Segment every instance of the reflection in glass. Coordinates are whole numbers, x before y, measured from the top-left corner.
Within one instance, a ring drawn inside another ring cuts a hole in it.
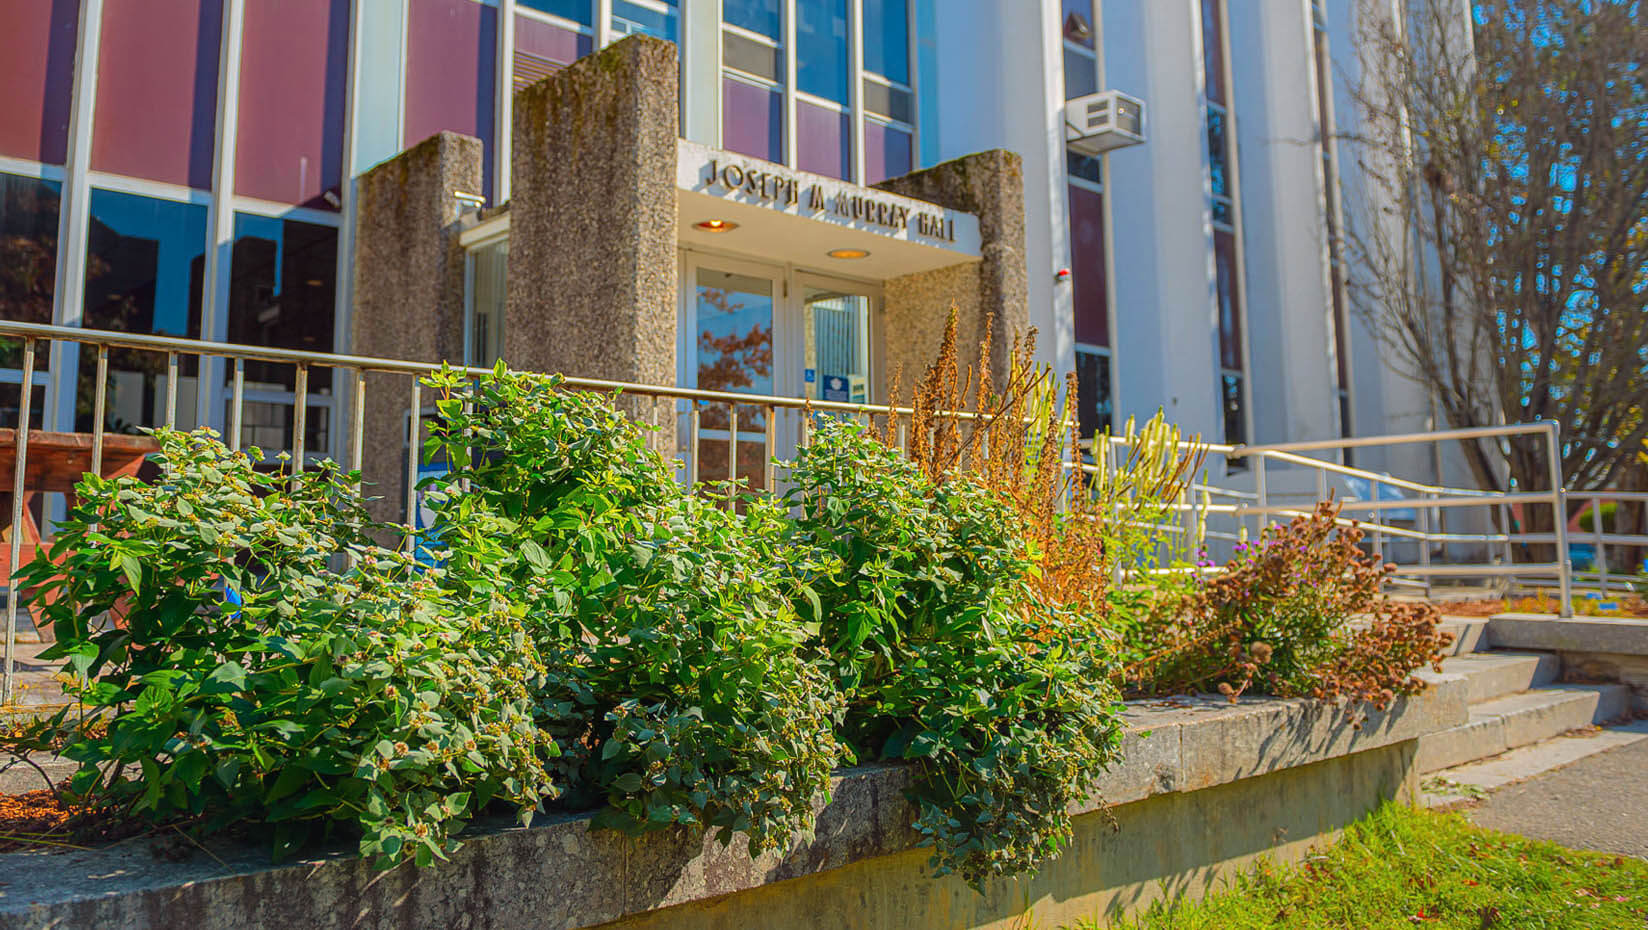
[[[771,395],[773,387],[774,284],[772,279],[699,268],[696,283],[696,386],[702,389]],[[730,416],[727,406],[712,403],[701,408],[701,431],[698,450],[700,480],[721,480],[727,476]],[[738,473],[755,487],[762,482],[765,417],[761,408],[741,405],[738,411]]]
[[[852,403],[869,403],[869,368],[868,345],[869,297],[809,287],[804,290],[803,323],[805,336],[804,367],[812,376],[805,383],[805,395],[808,399]]]
[[[90,203],[84,323],[87,328],[199,338],[207,210],[204,205],[162,200],[106,190],[93,190]],[[111,348],[105,426],[109,430],[131,432],[142,426],[157,426],[166,422],[166,358],[164,353]],[[198,383],[196,358],[180,357],[176,424],[181,428],[193,428]],[[87,347],[81,354],[77,414],[80,429],[91,428],[95,351]]]
[[[1213,196],[1227,198],[1231,196],[1231,190],[1229,174],[1229,149],[1226,128],[1226,114],[1222,107],[1210,106],[1207,110],[1207,143],[1210,162],[1210,179]]]
[[[0,173],[0,318],[13,321],[49,324],[52,320],[60,191],[59,183]],[[0,340],[0,367],[15,368],[21,363],[21,344],[12,340]]]
[[[593,0],[518,0],[521,6],[555,15],[585,25],[590,25],[593,21],[592,11],[594,6]]]
[[[1072,99],[1096,92],[1098,88],[1097,63],[1092,55],[1081,53],[1066,47],[1063,51],[1065,90],[1066,98]]]
[[[227,337],[229,342],[319,352],[331,352],[334,332],[337,229],[333,227],[241,213],[235,216],[235,235],[231,271]],[[247,402],[244,417],[242,443],[269,449],[286,449],[292,446],[291,421],[295,366],[281,363],[247,362],[245,368]],[[305,443],[307,451],[320,452],[327,450],[327,406],[311,407],[306,420]],[[331,395],[332,372],[329,368],[312,368],[308,380],[311,397]]]
[[[1081,437],[1090,437],[1113,427],[1113,403],[1111,389],[1110,356],[1108,352],[1095,352],[1078,349],[1075,354],[1078,385],[1078,424]]]
[[[1088,49],[1095,49],[1094,5],[1093,0],[1062,0],[1062,26],[1064,39]]]
[[[778,40],[780,24],[780,0],[722,0],[722,14],[724,22]]]
[[[508,241],[473,248],[468,256],[471,266],[470,317],[465,364],[478,367],[491,367],[503,356],[505,313],[507,294],[507,269]]]
[[[1221,376],[1224,435],[1223,441],[1228,444],[1240,444],[1245,442],[1245,418],[1243,412],[1243,376],[1239,373],[1227,373]],[[1246,467],[1238,462],[1231,465],[1233,471]]]
[[[678,17],[677,0],[667,0],[662,4],[667,8],[662,11],[625,0],[612,0],[612,31],[618,36],[643,34],[673,42],[677,40],[678,30]]]
[[[845,0],[796,0],[796,14],[797,90],[839,103],[847,103],[847,13]]]
[[[909,16],[907,0],[863,0],[864,33],[863,38],[864,69],[904,84],[909,84]]]

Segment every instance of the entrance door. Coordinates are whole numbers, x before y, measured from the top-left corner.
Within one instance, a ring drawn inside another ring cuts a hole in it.
[[[690,252],[683,264],[684,282],[679,345],[680,384],[707,390],[854,403],[872,403],[871,330],[878,288],[779,266]],[[688,449],[690,428],[683,418],[681,449],[690,466],[695,451],[699,481],[723,480],[731,472],[732,420],[736,412],[737,475],[754,487],[764,487],[767,454],[767,411],[761,404],[703,404],[699,410],[699,448]],[[772,454],[779,459],[792,456],[802,432],[800,412],[779,408],[774,415]]]

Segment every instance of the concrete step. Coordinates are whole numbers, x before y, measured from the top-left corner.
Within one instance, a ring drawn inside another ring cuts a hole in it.
[[[1422,737],[1417,749],[1417,766],[1423,774],[1489,757],[1582,727],[1613,721],[1625,717],[1629,711],[1629,688],[1621,685],[1551,685],[1534,690],[1499,697],[1472,706],[1468,723]]]
[[[1467,804],[1498,788],[1544,774],[1598,753],[1648,740],[1648,720],[1639,720],[1623,725],[1579,730],[1517,748],[1491,758],[1439,771],[1426,779],[1422,787],[1426,806],[1444,808]]]
[[[1562,664],[1557,656],[1547,653],[1521,652],[1492,652],[1457,655],[1444,659],[1443,674],[1464,674],[1469,685],[1467,701],[1473,705],[1538,687],[1557,680]]]
[[[1444,652],[1448,655],[1461,655],[1486,651],[1490,648],[1487,633],[1489,619],[1472,617],[1447,617],[1444,610],[1443,620],[1438,624],[1438,630],[1453,634],[1454,640]]]

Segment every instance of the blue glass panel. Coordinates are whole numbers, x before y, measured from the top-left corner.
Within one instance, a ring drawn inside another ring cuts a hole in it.
[[[585,25],[590,25],[593,21],[593,0],[519,0],[519,4],[524,7],[552,14]]]
[[[356,86],[358,109],[355,162],[350,168],[350,174],[357,174],[397,154],[402,148],[400,92],[405,45],[403,35],[405,18],[403,4],[398,0],[369,0],[361,6],[359,79]]]
[[[678,12],[674,3],[670,3],[667,13],[620,0],[613,0],[612,31],[618,35],[643,34],[673,42],[677,40],[678,30]]]
[[[328,226],[240,213],[235,216],[235,238],[232,257],[227,336],[229,342],[322,352],[331,351],[333,342],[338,229]],[[247,381],[279,384],[291,390],[294,372],[290,365],[247,363]],[[310,389],[320,389],[330,385],[330,369],[311,370]]]
[[[847,12],[845,0],[797,0],[796,50],[797,54],[797,88],[803,92],[841,103],[846,103],[848,91],[847,60]]]
[[[1209,158],[1211,187],[1214,197],[1231,197],[1231,191],[1228,167],[1229,163],[1229,151],[1227,138],[1225,113],[1221,108],[1209,107],[1207,111],[1207,142]]]
[[[780,7],[779,0],[723,0],[723,19],[726,23],[764,35],[776,40],[780,40]]]
[[[1095,57],[1078,52],[1066,47],[1063,51],[1065,86],[1066,97],[1072,99],[1098,91],[1097,68]]]
[[[909,14],[907,0],[863,0],[864,33],[863,40],[864,69],[901,83],[909,84]]]

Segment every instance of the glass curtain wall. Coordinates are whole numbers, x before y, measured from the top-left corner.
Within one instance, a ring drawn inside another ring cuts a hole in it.
[[[785,22],[786,3],[776,0],[723,0],[721,36],[721,148],[831,177],[871,184],[909,172],[914,166],[916,99],[913,85],[909,0],[793,0],[794,22]]]

